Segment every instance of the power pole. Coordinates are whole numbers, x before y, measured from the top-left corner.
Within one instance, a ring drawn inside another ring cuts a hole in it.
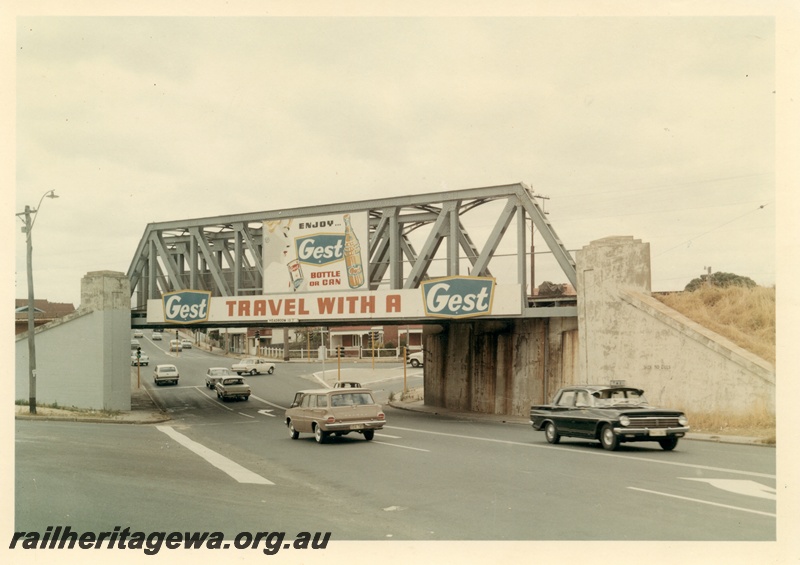
[[[35,351],[34,296],[33,277],[32,266],[31,209],[29,205],[26,205],[24,214],[25,218],[25,227],[27,251],[27,274],[28,296],[28,341],[29,363],[29,412],[36,415],[36,355]]]

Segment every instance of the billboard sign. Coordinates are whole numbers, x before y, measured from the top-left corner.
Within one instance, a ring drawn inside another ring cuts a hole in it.
[[[161,301],[164,315],[164,321],[169,323],[184,324],[193,324],[208,321],[210,312],[210,304],[211,292],[207,291],[183,290],[164,294]]]
[[[425,281],[420,285],[426,317],[434,317],[455,319],[488,315],[492,313],[492,302],[494,297],[495,279],[488,277],[447,277]]]
[[[367,284],[368,213],[364,212],[356,214],[341,214],[309,218],[298,218],[265,221],[263,228],[263,248],[262,257],[264,266],[263,291],[265,295],[292,292],[326,292],[338,290],[364,290]]]
[[[522,313],[521,286],[517,284],[497,286],[493,278],[465,277],[451,277],[424,282],[424,289],[392,289],[349,291],[336,291],[328,293],[305,294],[285,293],[279,295],[211,297],[205,312],[201,312],[201,304],[197,302],[196,315],[206,314],[208,323],[214,323],[317,324],[335,321],[384,320],[407,320],[422,321],[426,319],[448,318],[453,319],[481,316],[518,316]],[[169,303],[169,308],[162,306],[162,300],[148,300],[147,323],[158,324],[167,321],[175,323],[194,323],[200,320],[192,315],[192,305],[185,301],[184,292],[164,295],[163,304]],[[169,298],[174,294],[180,298]],[[171,318],[165,318],[169,311]]]

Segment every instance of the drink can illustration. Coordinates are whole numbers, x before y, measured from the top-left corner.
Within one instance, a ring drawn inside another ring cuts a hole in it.
[[[299,260],[295,259],[295,260],[290,261],[287,265],[289,272],[290,278],[293,288],[293,290],[297,290],[303,282],[303,274],[301,266]]]

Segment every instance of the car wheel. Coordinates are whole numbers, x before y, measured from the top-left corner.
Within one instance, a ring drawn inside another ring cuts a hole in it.
[[[291,439],[296,440],[299,436],[299,432],[296,431],[291,421],[289,421],[288,426],[290,434]]]
[[[314,429],[314,434],[316,442],[320,444],[324,443],[327,439],[328,433],[323,431],[318,424]]]
[[[610,451],[616,450],[619,444],[619,440],[610,424],[605,424],[602,429],[600,436],[600,440],[603,448]]]
[[[268,371],[267,370],[268,375],[269,373],[270,375],[274,373],[274,367],[270,367]]]
[[[555,444],[559,443],[561,437],[556,427],[556,425],[552,422],[548,422],[545,428],[545,436],[548,443]]]
[[[415,368],[419,367],[420,363],[418,360],[414,359],[413,358],[410,362],[411,366]]]
[[[243,396],[243,400],[246,401],[248,401],[249,397],[250,396]]]
[[[672,436],[659,440],[658,442],[662,449],[666,451],[670,451],[674,449],[678,445],[679,437]]]
[[[372,440],[374,436],[374,430],[364,430],[363,435],[364,439],[368,441]]]
[[[254,375],[258,374],[258,370],[254,368],[254,369],[251,370],[250,373],[251,376],[256,376]]]

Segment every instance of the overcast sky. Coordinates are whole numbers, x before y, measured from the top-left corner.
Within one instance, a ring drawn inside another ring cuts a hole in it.
[[[43,201],[33,234],[36,297],[80,305],[80,277],[95,269],[126,272],[147,223],[524,182],[544,196],[551,223],[569,250],[610,235],[629,235],[651,243],[653,290],[679,290],[707,268],[747,276],[766,286],[776,282],[776,29],[772,17],[705,17],[400,17],[328,18],[306,17],[18,17],[16,27],[16,213],[54,188],[60,199]],[[16,220],[15,297],[26,298],[25,239]]]

